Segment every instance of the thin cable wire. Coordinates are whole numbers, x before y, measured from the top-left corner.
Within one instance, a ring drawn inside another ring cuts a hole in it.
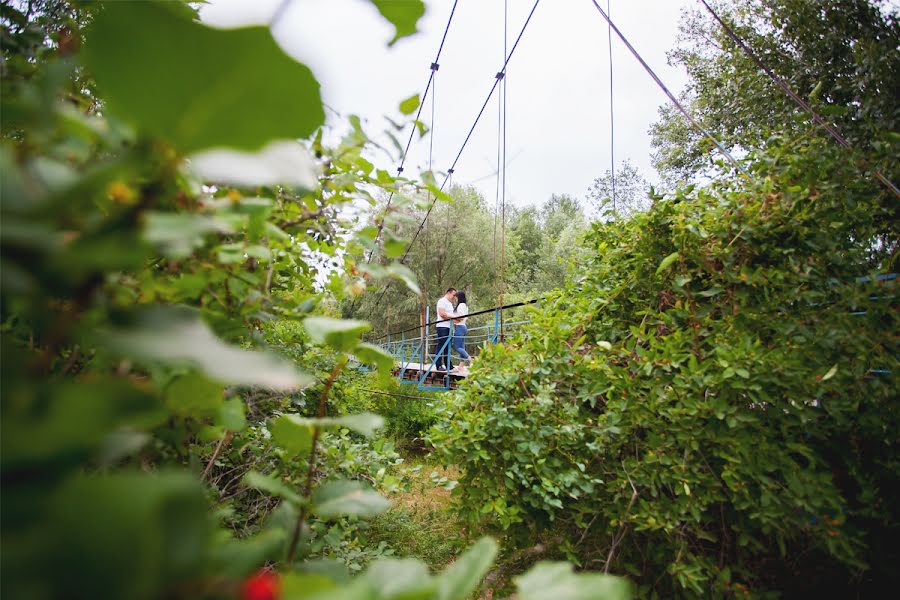
[[[785,81],[771,70],[747,45],[734,31],[711,7],[705,0],[700,0],[706,9],[723,28],[732,40],[752,59],[757,66],[777,84],[779,88],[793,100],[797,105],[810,114],[813,121],[822,127],[842,146],[847,149],[854,149],[851,145],[837,130],[834,126],[826,121],[802,98],[792,90]],[[877,170],[873,169],[874,176],[900,198],[900,190],[881,173]]]
[[[432,399],[431,398],[420,396],[405,395],[379,391],[365,388],[359,388],[359,390],[365,392],[373,394],[395,397],[400,398],[419,400],[423,400],[427,401]]]
[[[507,92],[508,78],[504,67],[504,76],[502,80],[501,93],[503,111],[502,134],[502,150],[503,156],[501,202],[501,237],[500,288],[499,305],[501,309],[499,315],[500,327],[499,332],[501,342],[503,338],[503,308],[505,289],[505,223],[506,175],[507,167],[506,163],[507,145]],[[504,56],[506,53],[508,38],[508,1],[504,0]]]
[[[466,317],[470,318],[486,314],[491,313],[498,309],[505,310],[509,310],[520,307],[537,303],[543,300],[543,296],[529,300],[507,305],[502,307],[496,306],[471,313]],[[401,330],[395,331],[384,334],[378,337],[372,338],[373,341],[381,340],[391,336],[395,336],[412,331],[419,330],[422,326],[416,326]],[[452,318],[447,318],[424,323],[425,327],[454,320]],[[434,336],[428,335],[426,339],[433,339]]]
[[[661,80],[624,36],[596,0],[590,0],[597,10],[607,22],[609,26],[616,34],[651,77],[683,115],[687,118],[689,122],[715,145],[719,150],[740,172],[749,178],[751,178],[750,174],[731,155],[719,142],[719,141],[703,128],[689,113],[669,90]]]
[[[453,172],[468,142],[499,82],[502,77],[497,76],[479,112],[447,174],[440,188],[442,192]],[[512,48],[504,61],[503,68],[497,75],[505,74],[507,66],[515,51],[540,1],[536,0]],[[436,196],[399,262],[405,265],[405,260],[427,221],[437,201]],[[383,289],[378,299],[373,307],[372,312],[380,305],[390,284],[389,282]]]
[[[616,190],[615,169],[614,146],[615,135],[614,132],[614,102],[613,85],[614,81],[613,76],[612,36],[611,25],[608,22],[608,39],[609,61],[610,87],[610,141],[611,163],[611,169],[612,201],[613,213],[616,213]],[[610,0],[607,0],[607,11],[611,17]]]
[[[498,96],[497,141],[497,155],[495,197],[493,232],[492,259],[492,268],[496,273],[497,263],[497,230],[500,211],[500,173],[502,162],[501,144],[502,128],[502,105]],[[497,290],[496,283],[493,290],[496,296]],[[504,58],[505,56],[505,48],[504,50]]]
[[[436,76],[437,69],[433,65],[439,65],[440,56],[445,43],[454,14],[457,6],[458,0],[454,1],[439,47],[432,65],[429,77],[420,103],[416,114],[415,121],[418,121],[429,92]],[[391,192],[381,218],[378,223],[378,229],[373,243],[376,245],[382,233],[386,216],[391,204],[395,192]],[[414,122],[398,169],[398,176],[403,170],[404,166],[416,129],[417,129]],[[370,252],[366,262],[371,262],[375,249],[373,248]]]
[[[465,139],[448,172],[440,189],[443,190],[450,175],[454,172],[455,168],[483,113],[483,112],[503,76],[496,77],[490,91]],[[540,1],[536,0],[515,42],[504,63],[503,67],[499,73],[505,76],[506,68],[520,41]],[[419,230],[414,236],[409,247],[411,248],[421,230],[422,225],[420,225]],[[427,219],[437,199],[436,197],[428,211],[423,222]],[[405,258],[405,254],[401,261],[402,263]]]

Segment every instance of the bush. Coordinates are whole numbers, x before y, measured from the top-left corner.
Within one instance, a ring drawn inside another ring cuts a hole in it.
[[[430,435],[445,461],[465,468],[456,493],[465,516],[504,528],[520,540],[557,539],[557,548],[585,567],[631,573],[662,597],[848,590],[864,591],[896,579],[898,507],[888,491],[900,489],[896,433],[900,427],[895,374],[871,372],[871,368],[897,372],[898,313],[893,299],[894,281],[861,278],[893,269],[898,244],[895,200],[817,142],[773,147],[757,159],[753,181],[683,189],[627,222],[596,223],[586,242],[591,254],[563,290],[545,299],[524,336],[487,350]]]

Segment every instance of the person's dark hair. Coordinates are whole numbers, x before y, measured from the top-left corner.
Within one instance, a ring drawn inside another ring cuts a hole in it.
[[[457,298],[458,304],[465,303],[467,303],[466,295],[464,291],[460,290],[461,291],[457,291]]]
[[[446,290],[445,295],[446,293],[455,292],[456,290],[456,289],[452,287],[450,287]]]

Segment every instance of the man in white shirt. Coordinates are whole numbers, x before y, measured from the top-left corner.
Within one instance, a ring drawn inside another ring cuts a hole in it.
[[[436,306],[437,321],[436,325],[437,339],[435,350],[435,354],[437,354],[435,365],[436,369],[442,371],[446,369],[452,369],[452,365],[449,360],[449,345],[444,347],[450,338],[452,323],[451,319],[455,316],[452,302],[456,296],[456,289],[450,286],[447,290],[444,296],[439,299]]]

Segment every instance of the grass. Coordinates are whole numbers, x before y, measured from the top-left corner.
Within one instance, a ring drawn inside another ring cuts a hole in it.
[[[408,491],[396,492],[389,497],[392,503],[391,509],[369,522],[367,534],[368,542],[374,545],[382,541],[395,551],[395,556],[417,558],[426,562],[432,571],[438,571],[453,561],[466,545],[463,527],[457,520],[451,506],[451,496],[446,484],[456,479],[455,469],[446,469],[431,464],[418,457],[411,461],[413,468],[408,470],[410,485]]]

